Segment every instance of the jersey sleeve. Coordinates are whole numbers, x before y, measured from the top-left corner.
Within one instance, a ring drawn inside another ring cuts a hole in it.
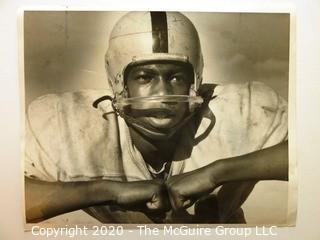
[[[47,181],[85,181],[113,174],[118,170],[110,169],[112,165],[110,161],[106,163],[106,159],[112,159],[116,160],[118,155],[118,149],[116,146],[116,122],[114,114],[109,114],[107,119],[103,118],[103,113],[113,111],[110,105],[106,102],[104,108],[95,109],[91,104],[99,97],[105,95],[105,91],[88,90],[76,92],[57,94],[48,94],[37,99],[30,104],[26,116],[25,157],[25,176],[31,178]]]
[[[214,93],[216,97],[209,103],[209,108],[213,113],[215,117],[215,122],[214,129],[210,133],[207,140],[207,145],[214,142],[219,148],[221,154],[218,158],[232,157],[242,155],[275,145],[288,139],[288,111],[287,102],[274,90],[265,84],[260,82],[250,81],[249,82],[238,84],[230,84],[217,87]]]
[[[49,95],[38,98],[30,104],[26,115],[25,130],[26,131],[25,138],[25,176],[27,177],[45,181],[58,181],[58,175],[57,177],[58,170],[52,158],[48,146],[58,141],[58,133],[54,115],[56,110],[55,106],[58,102],[57,96],[53,95]]]
[[[215,136],[219,136],[217,142],[220,150],[224,151],[224,155],[220,157],[221,159],[231,157],[243,155],[276,145],[288,139],[288,111],[287,102],[275,91],[263,83],[254,81],[246,83],[227,85],[217,89],[217,96],[211,107],[216,117],[216,128],[212,135],[213,140]],[[236,182],[223,185],[218,194],[219,210],[222,221],[227,220],[246,200],[257,181],[243,181],[241,182]]]
[[[250,141],[259,143],[260,146],[255,146],[261,149],[276,145],[288,139],[288,106],[286,101],[275,91],[271,88],[262,83],[258,82],[251,82],[249,85],[249,99],[250,114],[248,117],[248,133]]]

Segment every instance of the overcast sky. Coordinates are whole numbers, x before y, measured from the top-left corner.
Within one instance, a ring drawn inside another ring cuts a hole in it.
[[[205,66],[204,77],[206,81],[211,81],[221,83],[229,82],[254,81],[262,81],[275,88],[282,96],[287,97],[288,64],[289,42],[289,16],[285,14],[212,14],[199,14],[191,13],[190,17],[196,25],[202,37],[201,39],[205,57]]]
[[[104,55],[107,48],[108,36],[114,23],[125,13],[117,12],[28,12],[25,16],[25,58],[26,100],[27,104],[36,97],[46,93],[76,90],[86,88],[108,88],[104,66]],[[203,51],[205,65],[204,72],[204,81],[224,84],[230,82],[257,81],[263,81],[275,89],[287,99],[288,78],[289,14],[207,13],[185,13],[195,25],[199,33]]]

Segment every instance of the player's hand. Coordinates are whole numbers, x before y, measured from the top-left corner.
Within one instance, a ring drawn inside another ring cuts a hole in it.
[[[213,191],[217,187],[211,173],[209,168],[204,167],[194,171],[178,175],[173,176],[168,179],[166,183],[170,201],[173,210],[177,211],[186,208],[190,207],[194,202],[203,197],[205,197]]]
[[[167,191],[165,186],[162,181],[158,180],[147,180],[145,181],[123,182],[119,184],[118,192],[116,198],[116,204],[124,208],[132,210],[149,211],[165,211],[169,209],[170,205],[168,198]]]

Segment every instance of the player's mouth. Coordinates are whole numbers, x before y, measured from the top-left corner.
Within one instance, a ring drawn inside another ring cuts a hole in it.
[[[156,128],[160,129],[164,129],[173,127],[176,123],[176,112],[171,109],[166,108],[163,108],[154,110],[147,115],[146,114],[145,118],[150,125]]]
[[[174,111],[170,109],[162,108],[160,109],[154,109],[147,114],[145,115],[148,117],[152,117],[162,119],[168,118],[172,118],[176,115]]]
[[[179,122],[181,119],[181,109],[179,109],[177,105],[167,106],[166,104],[166,106],[147,108],[139,108],[139,109],[131,107],[127,113],[131,117],[141,122],[141,125],[148,128],[148,127],[161,130],[169,129],[176,126]]]

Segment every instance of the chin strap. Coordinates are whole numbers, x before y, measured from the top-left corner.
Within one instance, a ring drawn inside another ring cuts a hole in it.
[[[92,104],[93,107],[97,109],[99,104],[104,101],[108,100],[110,101],[115,112],[117,112],[114,106],[115,98],[112,97],[108,95],[105,95],[95,100]]]

